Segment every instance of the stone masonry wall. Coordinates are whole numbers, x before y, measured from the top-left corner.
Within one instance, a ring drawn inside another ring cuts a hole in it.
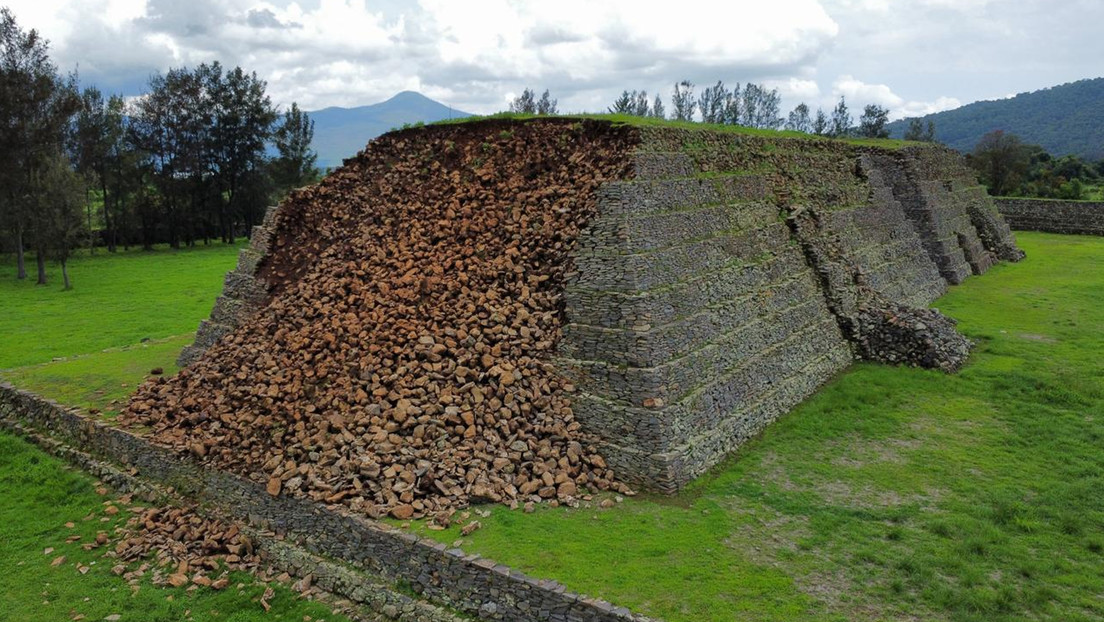
[[[1013,229],[1069,234],[1104,235],[1104,202],[1090,202],[1011,198],[996,198],[994,200],[1000,213]]]
[[[639,167],[635,179],[608,185],[600,203],[600,215],[584,235],[576,260],[577,276],[567,286],[567,320],[561,350],[561,367],[580,389],[573,405],[577,419],[606,440],[602,453],[622,477],[659,490],[674,491],[796,404],[848,364],[852,356],[797,245],[793,243],[764,176],[739,173],[700,179],[685,175],[694,165],[687,155],[675,152],[648,153],[647,168]]]
[[[223,336],[232,332],[247,317],[258,309],[266,295],[266,288],[255,276],[258,264],[267,252],[272,235],[274,221],[278,208],[274,206],[267,210],[261,225],[255,226],[251,234],[249,246],[240,251],[237,267],[226,275],[222,294],[217,299],[209,319],[200,322],[193,344],[184,348],[178,358],[178,366],[184,367],[193,362]]]
[[[925,307],[969,274],[981,274],[998,258],[1015,259],[1014,240],[954,153],[930,146],[903,150],[868,149],[833,141],[768,138],[704,131],[659,129],[644,131],[633,179],[606,185],[600,200],[600,213],[584,234],[575,257],[576,273],[566,286],[567,318],[558,365],[580,388],[573,407],[581,422],[604,439],[603,453],[619,474],[643,486],[674,492],[804,399],[856,357],[954,370],[965,360],[970,343],[954,331],[954,322]]]
[[[120,467],[120,471],[152,484],[174,489],[177,495],[258,529],[286,535],[286,540],[315,555],[343,562],[376,579],[374,584],[337,586],[348,592],[380,589],[378,583],[393,585],[403,582],[431,601],[484,620],[500,621],[583,622],[649,622],[647,618],[606,602],[570,592],[557,582],[536,579],[500,564],[352,513],[339,506],[328,506],[305,499],[267,494],[263,486],[235,475],[199,465],[190,458],[147,442],[142,438],[84,417],[80,413],[0,382],[0,426],[17,432],[45,434],[71,448]],[[345,574],[340,581],[356,581],[355,575]],[[294,563],[305,564],[304,555],[296,555]],[[291,556],[285,549],[279,555]]]

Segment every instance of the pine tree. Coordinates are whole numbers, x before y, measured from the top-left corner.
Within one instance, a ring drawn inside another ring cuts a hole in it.
[[[609,112],[613,114],[632,114],[634,103],[634,95],[627,90],[624,90],[621,94],[608,109]]]
[[[850,134],[853,121],[843,96],[841,96],[839,101],[832,113],[828,130],[828,134],[834,137],[844,137]]]
[[[661,96],[657,94],[652,105],[650,116],[654,118],[664,119],[666,118],[665,111]]]
[[[34,30],[23,32],[9,9],[0,6],[0,152],[3,156],[3,163],[0,167],[0,226],[10,233],[17,257],[17,277],[26,278],[24,251],[29,240],[37,252],[38,282],[45,283],[45,257],[49,240],[45,227],[46,216],[38,211],[42,204],[36,194],[42,187],[34,183],[41,175],[53,154],[62,150],[71,117],[81,107],[73,75],[62,78],[48,56],[48,43]]]
[[[293,102],[290,108],[284,114],[280,123],[273,134],[273,139],[278,155],[272,162],[272,178],[279,195],[284,196],[291,190],[315,181],[320,173],[316,167],[317,155],[311,148],[314,132],[314,121]]]
[[[799,132],[808,133],[812,130],[813,126],[810,116],[810,110],[807,104],[802,102],[793,109],[789,114],[786,123],[786,129]]]
[[[818,108],[817,113],[812,125],[812,132],[816,135],[822,136],[827,134],[829,127],[829,123],[828,118],[823,109]]]
[[[730,96],[729,92],[722,81],[718,81],[715,85],[704,89],[698,99],[698,107],[702,116],[702,121],[706,123],[723,123],[725,119],[725,113],[726,103]]]
[[[646,117],[649,115],[649,102],[646,90],[642,90],[638,92],[634,92],[632,111],[633,116]]]
[[[877,105],[872,104],[865,106],[864,111],[860,119],[859,134],[864,137],[871,138],[889,138],[889,132],[886,128],[888,121],[888,110]]]
[[[546,89],[536,104],[536,113],[542,115],[553,115],[558,113],[558,100],[550,98],[550,91]]]
[[[509,112],[520,114],[535,114],[537,111],[535,94],[530,88],[525,88],[521,95],[517,96],[509,105]]]
[[[676,84],[672,96],[672,104],[674,119],[681,121],[693,121],[696,104],[694,97],[694,85],[686,79],[681,82]]]

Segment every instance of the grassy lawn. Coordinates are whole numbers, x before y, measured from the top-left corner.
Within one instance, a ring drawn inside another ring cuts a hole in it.
[[[935,306],[959,320],[961,329],[980,343],[968,367],[957,375],[863,364],[845,373],[721,467],[676,498],[637,498],[608,508],[539,509],[532,515],[493,506],[481,529],[462,541],[465,549],[672,622],[711,620],[1102,620],[1104,612],[1104,239],[1023,233],[1018,236],[1029,258],[1018,265],[1003,265],[954,289]],[[427,535],[452,543],[459,533],[426,531]]]
[[[214,244],[176,251],[164,248],[150,253],[137,250],[110,255],[101,249],[93,256],[83,254],[73,259],[69,268],[73,286],[72,291],[62,291],[60,268],[49,264],[49,283],[45,286],[35,286],[33,258],[29,258],[28,269],[31,274],[26,281],[15,280],[14,258],[5,256],[0,267],[0,370],[47,362],[55,358],[98,352],[105,349],[138,344],[143,339],[159,339],[194,332],[200,319],[207,317],[221,288],[224,274],[235,266],[239,247]]]
[[[58,282],[36,287],[33,280],[16,281],[14,261],[9,255],[0,267],[0,378],[66,404],[101,410],[110,417],[119,403],[155,368],[161,367],[167,375],[176,372],[175,360],[181,349],[190,343],[199,321],[207,317],[221,289],[224,275],[235,266],[239,247],[216,244],[175,251],[163,247],[151,253],[138,250],[109,254],[101,249],[93,256],[82,254],[70,263],[74,289],[65,293]]]
[[[207,621],[234,622],[283,620],[289,622],[313,621],[347,622],[346,617],[333,615],[331,607],[302,599],[281,584],[259,582],[247,573],[232,573],[230,587],[224,590],[159,587],[145,580],[134,592],[124,579],[110,572],[115,560],[103,557],[104,548],[83,551],[82,544],[93,541],[100,530],[110,534],[115,526],[124,524],[130,513],[121,504],[115,517],[105,513],[105,497],[96,494],[91,478],[66,468],[63,464],[20,439],[0,433],[0,499],[0,566],[6,570],[0,576],[0,622],[51,622],[80,619],[96,622],[117,614],[120,621],[149,622]],[[272,611],[266,613],[259,601],[267,586],[273,588]],[[56,566],[51,563],[62,555],[66,559]],[[80,535],[81,539],[67,544],[67,538]]]
[[[17,368],[0,373],[0,377],[15,385],[67,405],[78,406],[87,410],[98,410],[108,417],[115,415],[119,407],[151,370],[160,367],[166,375],[174,374],[178,369],[175,361],[181,350],[192,342],[193,334],[188,334],[72,357],[57,361]]]
[[[238,248],[219,245],[179,251],[132,252],[113,255],[102,252],[72,261],[73,290],[65,293],[56,282],[44,287],[15,281],[13,262],[0,264],[0,366],[0,377],[63,403],[111,412],[155,366],[174,374],[176,355],[191,339],[198,322],[206,316],[221,288],[223,275],[235,265]],[[90,477],[66,468],[63,464],[22,440],[0,432],[0,566],[7,568],[0,579],[0,622],[50,622],[77,619],[96,621],[118,613],[121,621],[198,621],[307,620],[339,622],[347,618],[333,615],[330,607],[304,600],[278,584],[265,585],[245,573],[234,573],[228,590],[165,588],[146,582],[134,593],[123,579],[111,573],[112,560],[101,558],[104,549],[84,551],[80,545],[124,522],[129,515],[125,509],[112,518],[103,514],[105,498],[97,495]],[[267,614],[258,601],[267,586],[276,591]],[[67,560],[54,567],[51,562],[63,554]],[[64,542],[70,535],[82,536],[76,543]]]

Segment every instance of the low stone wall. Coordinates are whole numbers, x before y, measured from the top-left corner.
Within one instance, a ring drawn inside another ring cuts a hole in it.
[[[111,483],[131,489],[141,485],[171,487],[177,495],[257,529],[274,531],[310,553],[342,562],[379,580],[362,585],[356,573],[346,573],[287,547],[274,549],[269,553],[283,558],[283,563],[327,577],[327,588],[352,598],[357,593],[379,604],[381,585],[406,584],[429,600],[480,619],[499,621],[581,622],[649,622],[647,618],[601,600],[572,593],[558,582],[536,579],[500,564],[351,513],[340,506],[326,506],[304,499],[269,495],[262,485],[231,474],[199,465],[189,458],[150,443],[136,435],[91,420],[76,411],[5,384],[0,384],[0,425],[22,434],[45,435],[62,445],[54,451],[70,459],[80,455],[92,456],[75,462],[86,468],[100,460],[114,466],[96,466],[96,474]],[[408,610],[400,602],[382,602],[401,619],[431,619],[399,615]]]
[[[1104,235],[1104,202],[1065,201],[1023,198],[1002,198],[993,199],[1000,213],[1013,229],[1068,234]]]

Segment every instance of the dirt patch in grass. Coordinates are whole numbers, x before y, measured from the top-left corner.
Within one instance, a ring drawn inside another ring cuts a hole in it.
[[[1017,336],[1022,339],[1030,341],[1034,341],[1046,343],[1056,343],[1059,341],[1057,339],[1045,335],[1028,333],[1022,333]]]
[[[784,491],[795,493],[804,493],[814,495],[826,504],[849,508],[872,509],[881,509],[912,505],[929,507],[936,503],[941,495],[937,489],[930,489],[922,493],[909,494],[890,489],[882,489],[870,484],[861,485],[839,479],[806,478],[803,483],[795,482],[786,466],[780,457],[773,452],[765,454],[761,462],[761,481],[770,483]],[[892,447],[894,443],[887,443],[885,449],[875,452],[880,456],[894,456],[894,460],[882,459],[881,462],[902,463],[903,459],[887,447]],[[867,462],[854,461],[853,466],[867,466]]]
[[[879,463],[902,464],[907,461],[907,453],[918,448],[922,445],[922,441],[918,439],[870,439],[855,434],[842,441],[825,443],[825,456],[833,465],[857,468]]]

